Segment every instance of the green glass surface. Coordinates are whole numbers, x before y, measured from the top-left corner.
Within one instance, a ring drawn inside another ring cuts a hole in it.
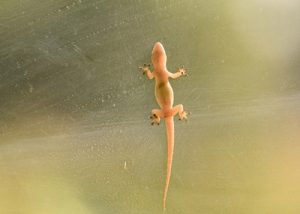
[[[187,123],[175,120],[175,150],[166,213],[179,214],[183,213],[228,214],[238,213],[249,214],[300,214],[300,27],[300,2],[295,0],[212,1],[180,0],[168,1],[115,0],[111,1],[97,0],[0,0],[0,213],[11,214],[100,214],[142,214],[162,213],[162,201],[166,164],[166,141],[164,124],[151,127],[149,116],[151,109],[158,107],[154,95],[154,82],[147,80],[138,69],[141,64],[150,63],[151,50],[155,42],[159,41],[164,45],[168,58],[168,68],[172,73],[183,64],[188,70],[189,77],[171,80],[175,96],[175,104],[183,104],[185,109],[191,112]]]

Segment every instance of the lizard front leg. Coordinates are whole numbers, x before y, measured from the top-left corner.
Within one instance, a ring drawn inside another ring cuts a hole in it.
[[[177,79],[177,78],[182,76],[186,76],[188,75],[187,73],[187,69],[183,68],[185,67],[183,65],[180,69],[179,67],[178,70],[174,73],[168,72],[168,76],[173,79]]]
[[[147,78],[151,80],[152,79],[154,78],[153,72],[150,71],[150,64],[144,64],[144,65],[139,67],[139,70],[140,68],[143,72],[143,74],[146,74]]]

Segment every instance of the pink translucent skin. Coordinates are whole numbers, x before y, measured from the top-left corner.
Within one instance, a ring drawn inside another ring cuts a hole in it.
[[[169,81],[169,78],[175,79],[181,76],[187,75],[185,69],[179,69],[176,73],[172,73],[168,71],[166,66],[167,58],[165,50],[163,46],[160,42],[156,42],[153,48],[151,57],[154,70],[155,71],[151,72],[148,66],[141,67],[146,75],[148,79],[155,79],[155,97],[160,109],[153,109],[151,118],[153,119],[152,124],[159,124],[161,118],[165,119],[168,152],[167,159],[167,169],[165,185],[163,197],[163,208],[166,209],[166,202],[168,189],[170,181],[172,165],[173,154],[174,146],[174,124],[173,117],[178,113],[180,120],[187,119],[186,113],[183,109],[183,105],[181,104],[173,106],[174,96],[173,90]]]

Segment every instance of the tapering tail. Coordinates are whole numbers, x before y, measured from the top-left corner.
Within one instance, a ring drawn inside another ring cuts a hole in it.
[[[166,202],[168,189],[171,175],[172,163],[174,147],[174,123],[173,116],[169,117],[166,117],[165,120],[166,127],[167,143],[168,156],[167,157],[167,168],[165,185],[163,199],[163,205],[164,211],[166,208]]]

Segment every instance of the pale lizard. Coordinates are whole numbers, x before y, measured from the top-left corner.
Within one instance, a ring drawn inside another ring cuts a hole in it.
[[[166,66],[167,58],[165,50],[163,46],[160,42],[156,42],[153,48],[151,60],[154,68],[153,72],[150,71],[150,65],[145,64],[140,67],[145,75],[150,79],[155,78],[155,96],[158,103],[161,109],[153,109],[151,113],[152,125],[156,124],[159,125],[161,117],[165,119],[167,140],[168,155],[167,160],[167,169],[165,185],[163,196],[163,209],[166,210],[166,202],[171,173],[173,155],[174,145],[174,122],[173,118],[178,112],[179,116],[179,120],[187,120],[187,112],[183,108],[182,104],[177,105],[173,107],[173,103],[174,99],[173,90],[169,81],[169,78],[175,79],[182,76],[186,76],[187,74],[186,70],[183,66],[178,69],[176,73],[172,73],[168,71]]]

